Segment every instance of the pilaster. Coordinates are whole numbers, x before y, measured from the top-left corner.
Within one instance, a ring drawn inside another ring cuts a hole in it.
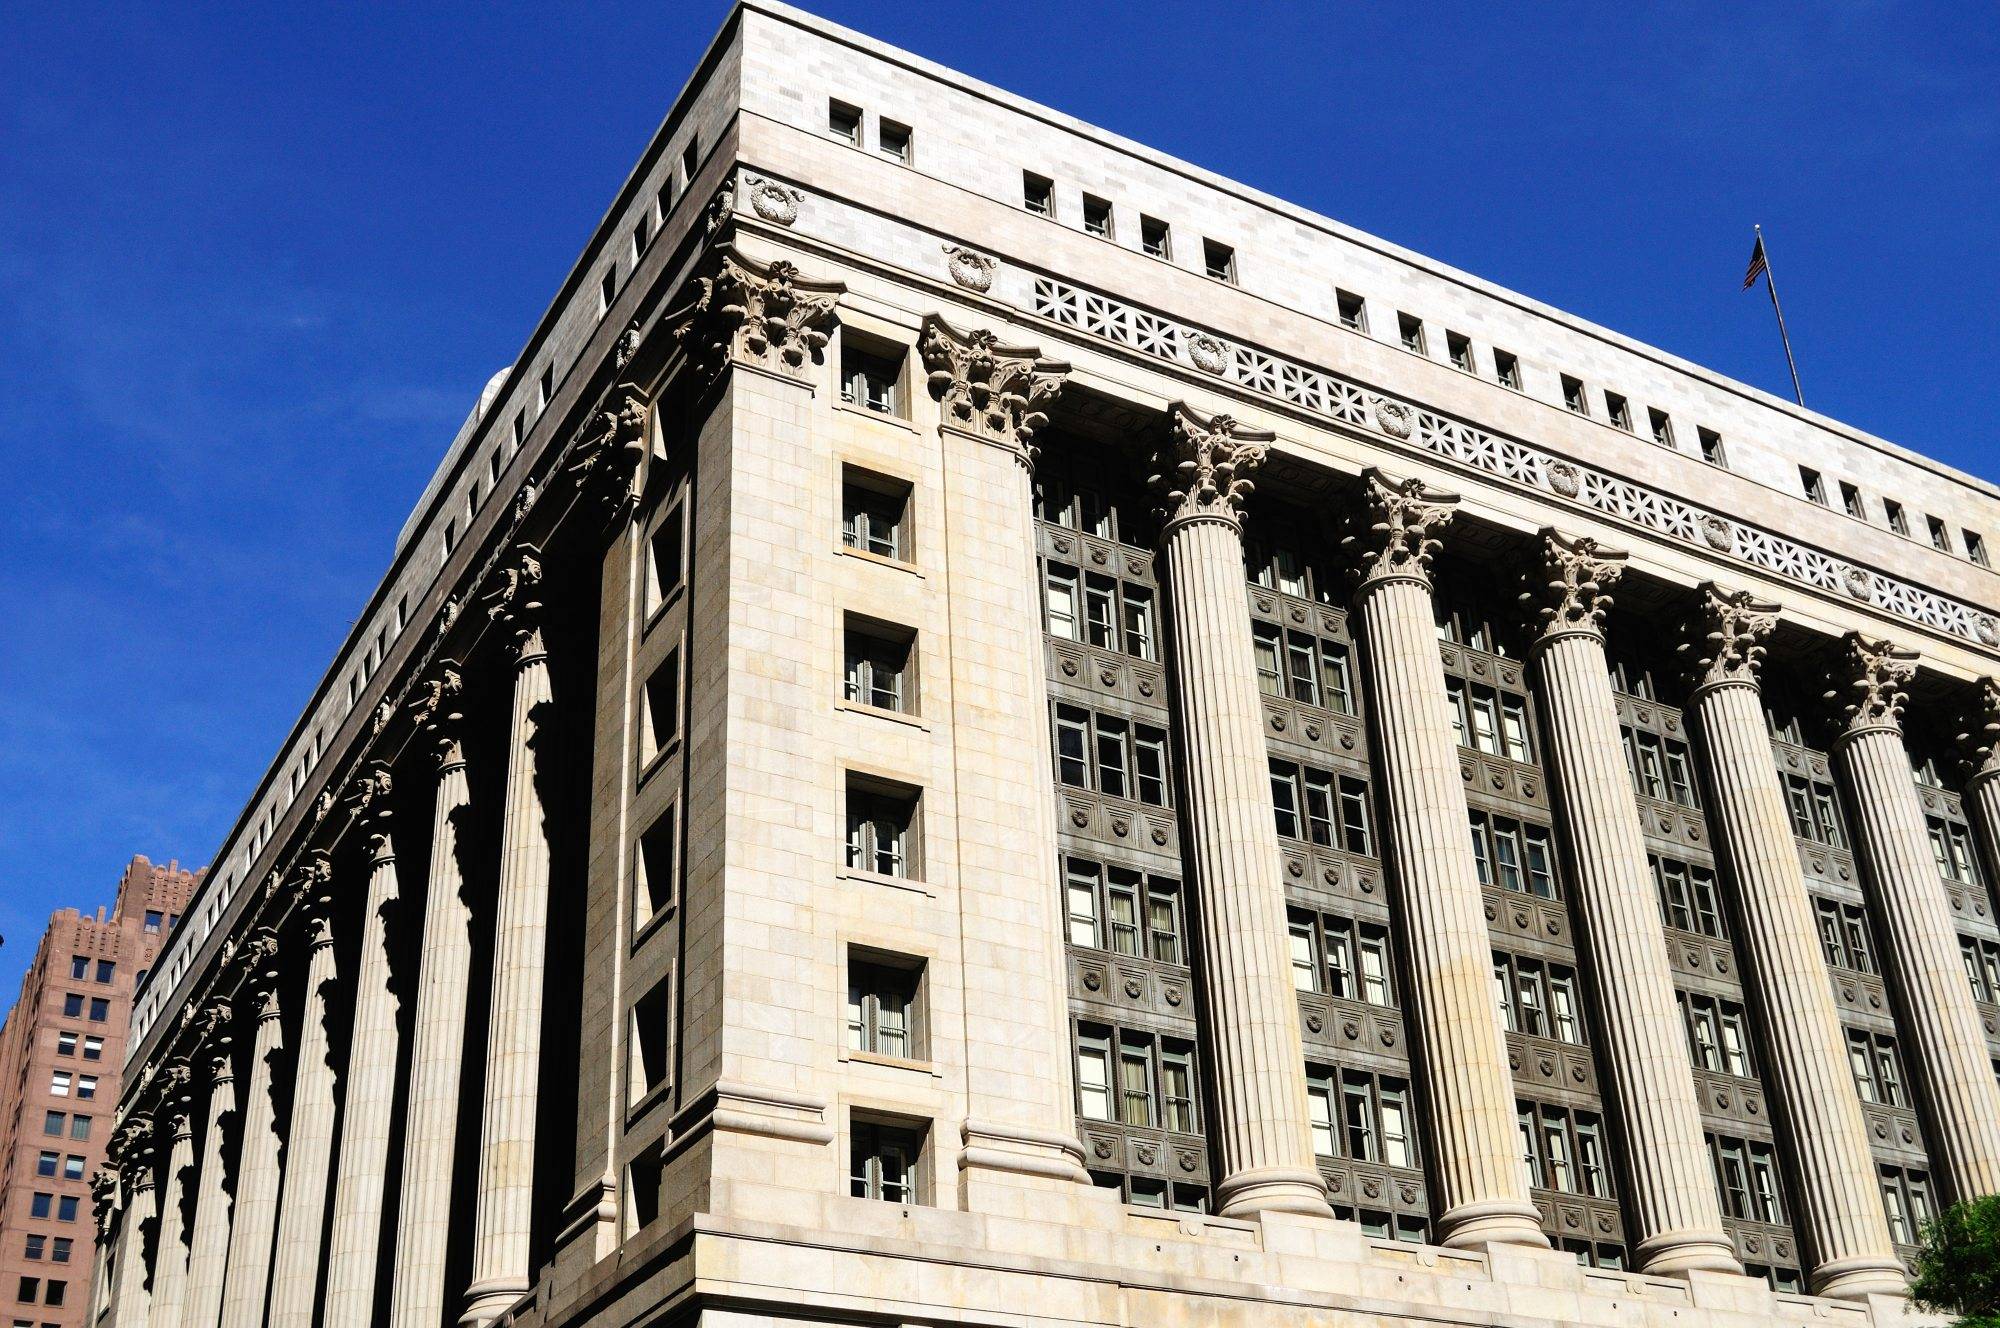
[[[1505,1041],[1490,998],[1491,945],[1468,835],[1469,820],[1435,632],[1429,564],[1458,500],[1412,479],[1394,483],[1373,470],[1365,478],[1373,525],[1363,549],[1367,558],[1356,600],[1362,620],[1368,694],[1376,733],[1376,767],[1387,824],[1382,840],[1409,957],[1429,1135],[1437,1163],[1438,1237],[1448,1247],[1470,1247],[1501,1243],[1547,1246],[1521,1163]]]

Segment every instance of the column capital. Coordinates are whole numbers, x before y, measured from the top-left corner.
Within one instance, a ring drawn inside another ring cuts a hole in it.
[[[1429,587],[1429,563],[1442,542],[1433,534],[1454,519],[1459,496],[1428,486],[1419,476],[1396,481],[1374,467],[1363,475],[1368,514],[1372,521],[1366,534],[1353,535],[1352,541],[1360,544],[1367,562],[1360,572],[1360,590],[1364,592],[1375,585],[1396,580],[1414,581]]]
[[[1603,640],[1603,619],[1614,601],[1608,589],[1621,577],[1629,555],[1607,548],[1591,537],[1570,538],[1550,527],[1542,530],[1544,566],[1547,574],[1541,610],[1545,623],[1538,645],[1570,635],[1587,635]]]
[[[1067,363],[1044,358],[1037,348],[1004,345],[997,334],[986,328],[960,332],[935,313],[927,316],[917,345],[928,374],[928,388],[940,404],[942,426],[957,429],[1007,450],[1030,472],[1040,451],[1032,440],[1047,421],[1045,408],[1058,396],[1071,369]]]
[[[1965,749],[1964,759],[1968,775],[1968,784],[1983,783],[2000,775],[2000,680],[1988,675],[1978,681],[1978,700],[1969,721],[1968,732],[1959,735],[1959,741]]]
[[[118,1173],[106,1164],[98,1168],[91,1175],[89,1181],[96,1238],[101,1242],[109,1237],[117,1207],[117,1198],[120,1186]]]
[[[191,1135],[191,1093],[192,1072],[186,1061],[169,1062],[159,1073],[160,1104],[152,1119],[156,1128],[162,1128],[171,1142],[176,1142]]]
[[[463,714],[454,707],[463,693],[463,677],[456,659],[445,659],[437,662],[427,676],[418,683],[408,707],[413,726],[431,746],[440,773],[464,764],[461,737]]]
[[[1774,602],[1756,600],[1749,592],[1725,590],[1712,581],[1702,585],[1703,634],[1701,640],[1682,647],[1693,652],[1689,680],[1695,692],[1724,685],[1758,686],[1757,672],[1766,649],[1764,642],[1775,626],[1782,607]]]
[[[379,760],[369,762],[352,780],[347,791],[347,797],[356,820],[365,826],[372,826],[387,819],[390,813],[389,803],[393,790],[393,776],[389,763]]]
[[[128,1188],[135,1190],[152,1188],[153,1120],[151,1114],[142,1111],[131,1114],[118,1124],[113,1132],[106,1156],[107,1165],[115,1169]]]
[[[807,279],[791,261],[758,262],[725,245],[715,250],[719,264],[712,275],[694,278],[694,292],[685,304],[664,316],[665,327],[689,359],[698,389],[707,390],[734,362],[800,379],[825,346],[839,296],[845,293],[844,282]]]
[[[1225,413],[1206,417],[1180,401],[1170,407],[1171,424],[1169,440],[1155,451],[1149,482],[1160,501],[1158,514],[1165,528],[1192,521],[1211,520],[1240,530],[1244,519],[1243,504],[1256,487],[1248,475],[1264,462],[1275,436],[1271,431],[1248,427]]]
[[[512,550],[496,574],[496,583],[487,596],[487,607],[490,617],[513,632],[517,666],[525,666],[545,658],[542,630],[543,601],[542,596],[543,567],[541,551],[537,545],[524,542]]]
[[[1857,632],[1844,638],[1844,687],[1826,692],[1827,700],[1838,701],[1844,696],[1842,707],[1847,719],[1840,739],[1847,740],[1872,731],[1891,731],[1901,734],[1901,715],[1908,698],[1907,685],[1915,676],[1918,655],[1885,639],[1867,637]]]
[[[641,462],[645,454],[645,437],[652,406],[650,394],[636,383],[624,380],[609,389],[585,422],[568,453],[564,467],[581,493],[598,498],[614,523],[630,515],[638,507]],[[628,328],[624,338],[636,337],[636,329]],[[621,355],[626,341],[621,337]]]

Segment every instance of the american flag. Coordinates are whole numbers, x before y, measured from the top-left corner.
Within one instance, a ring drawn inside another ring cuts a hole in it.
[[[1744,279],[1742,288],[1747,290],[1752,287],[1757,279],[1768,271],[1768,267],[1763,240],[1760,233],[1757,237]]]

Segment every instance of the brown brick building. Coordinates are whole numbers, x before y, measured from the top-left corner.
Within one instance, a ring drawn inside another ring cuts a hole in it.
[[[0,1323],[13,1328],[66,1328],[86,1322],[94,1248],[89,1179],[101,1163],[119,1093],[133,992],[194,889],[200,874],[135,856],[123,874],[109,915],[100,907],[92,917],[67,908],[54,914],[23,982],[19,998],[0,1030]]]

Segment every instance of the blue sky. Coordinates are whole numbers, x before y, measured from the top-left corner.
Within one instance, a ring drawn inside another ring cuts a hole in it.
[[[513,356],[726,11],[718,0],[644,4],[343,7],[15,6],[0,64],[0,809],[0,1002],[10,999],[49,910],[104,902],[128,856],[208,860],[386,566],[395,532],[483,381]],[[1996,480],[2000,386],[1992,321],[2000,285],[2000,31],[1991,5],[1435,5],[962,3],[827,0],[826,15],[1773,391],[1786,387],[1767,302],[1737,289],[1756,221],[1769,233],[1811,405]]]

